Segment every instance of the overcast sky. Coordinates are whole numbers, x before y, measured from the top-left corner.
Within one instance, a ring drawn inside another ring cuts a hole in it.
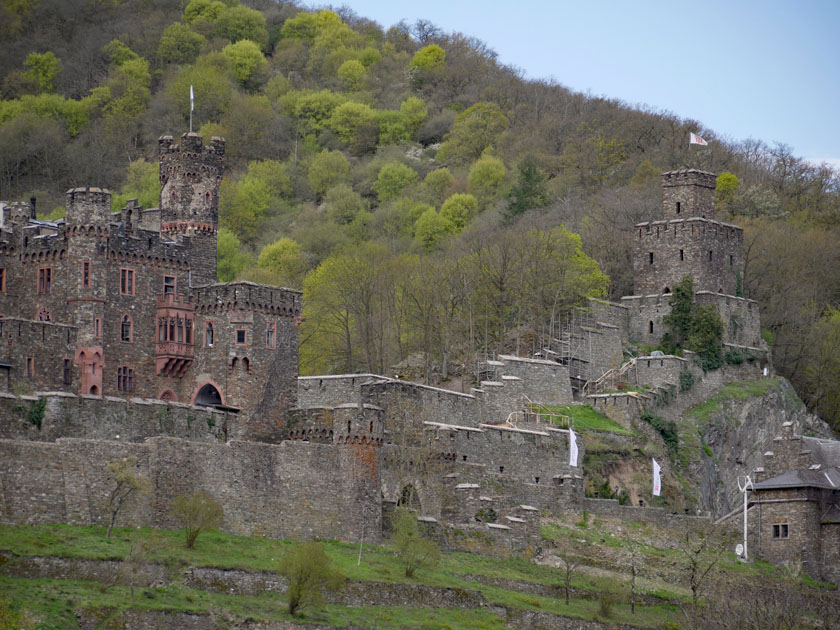
[[[815,160],[828,160],[840,169],[840,0],[712,0],[704,2],[561,0],[423,0],[408,3],[397,0],[345,0],[358,15],[372,19],[387,28],[403,19],[412,24],[418,18],[428,19],[447,32],[457,31],[480,39],[497,52],[500,63],[520,67],[528,78],[552,78],[571,89],[673,112],[681,117],[697,120],[705,127],[730,140],[753,138],[790,145],[796,155]]]

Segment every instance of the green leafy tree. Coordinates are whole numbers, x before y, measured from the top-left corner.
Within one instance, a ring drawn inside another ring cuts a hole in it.
[[[232,6],[221,12],[215,22],[218,35],[234,43],[243,40],[249,40],[258,44],[264,50],[268,44],[267,21],[262,12],[242,5]]]
[[[546,206],[550,201],[547,184],[547,176],[538,164],[536,160],[528,155],[520,162],[516,179],[509,192],[509,199],[506,212],[507,219],[511,219],[529,210]]]
[[[452,130],[446,137],[437,154],[436,159],[441,162],[462,163],[467,163],[478,159],[484,150],[496,142],[500,134],[508,128],[510,122],[496,103],[479,102],[462,112],[456,117]]]
[[[414,227],[415,239],[425,251],[430,251],[436,248],[445,237],[453,233],[455,229],[451,222],[432,207],[423,213],[417,220]]]
[[[393,110],[382,110],[377,113],[379,128],[379,140],[382,145],[397,144],[410,140],[411,135],[405,123],[405,120],[401,113]]]
[[[434,568],[440,560],[440,550],[437,544],[421,535],[416,513],[405,508],[398,508],[395,515],[393,543],[400,561],[403,565],[405,576],[410,578],[415,576],[417,569]]]
[[[167,92],[184,120],[189,120],[190,108],[190,86],[193,86],[195,101],[194,120],[198,123],[218,121],[231,104],[234,88],[226,69],[226,60],[217,52],[218,57],[209,56],[199,57],[194,65],[183,69],[167,87]]]
[[[267,63],[258,45],[252,41],[243,39],[224,47],[221,52],[229,62],[233,75],[243,86],[252,85],[259,80],[261,73],[267,68]]]
[[[349,144],[357,140],[359,134],[373,130],[378,135],[376,112],[366,104],[351,101],[338,106],[334,111],[329,122],[330,127],[342,141]],[[377,142],[373,141],[374,147]]]
[[[253,264],[253,258],[246,253],[242,251],[241,243],[234,233],[228,229],[223,227],[219,229],[217,243],[217,277],[219,282],[229,282],[234,280],[242,272]]]
[[[454,177],[448,168],[439,168],[428,173],[423,181],[423,185],[430,195],[430,200],[436,205],[440,205],[444,199],[446,191],[454,184]]]
[[[733,173],[724,171],[718,176],[715,191],[715,206],[717,210],[727,210],[735,200],[740,187],[740,179]]]
[[[155,162],[148,162],[142,157],[130,163],[125,182],[119,193],[112,197],[112,211],[120,210],[129,199],[136,198],[139,204],[145,208],[159,207],[161,187],[159,175],[159,165]]]
[[[206,38],[195,32],[186,25],[180,22],[176,22],[165,28],[161,36],[157,51],[158,58],[165,63],[189,64],[194,62],[206,42]]]
[[[343,225],[350,224],[360,211],[367,210],[367,206],[360,195],[348,185],[344,184],[340,184],[327,191],[325,197],[327,217],[336,224]]]
[[[63,66],[60,60],[52,51],[42,53],[30,53],[24,61],[24,65],[27,69],[24,76],[35,81],[42,92],[55,92],[55,81],[58,76],[63,70]]]
[[[271,271],[277,279],[279,284],[289,288],[298,289],[302,287],[303,278],[308,270],[309,262],[299,243],[287,237],[283,237],[264,247],[258,258],[257,265],[261,268]]]
[[[807,399],[820,416],[836,431],[840,428],[840,391],[837,386],[840,381],[840,309],[830,306],[816,323],[811,331],[812,349],[806,360],[805,376]]]
[[[222,525],[224,516],[224,511],[220,503],[206,492],[200,491],[190,496],[180,495],[173,500],[171,510],[172,516],[181,524],[184,529],[186,548],[192,549],[199,535],[204,531],[216,529]]]
[[[294,615],[302,609],[323,603],[323,590],[338,590],[343,585],[344,577],[340,570],[334,566],[324,552],[323,543],[313,541],[297,545],[294,550],[286,554],[281,560],[276,571],[287,580],[288,586],[286,595],[288,600],[288,611],[290,615]]]
[[[401,196],[379,207],[374,218],[374,227],[389,237],[400,238],[411,238],[414,233],[414,227],[417,220],[422,214],[430,209],[435,210],[430,206]]]
[[[473,195],[460,193],[456,193],[451,196],[443,203],[440,213],[442,217],[450,223],[456,233],[462,231],[474,216],[478,215],[478,202]]]
[[[425,103],[422,99],[412,96],[401,103],[400,108],[400,114],[403,124],[407,131],[410,137],[414,137],[418,130],[426,120],[428,116],[428,111]]]
[[[220,216],[220,226],[230,230],[245,243],[252,244],[268,216],[275,216],[281,212],[285,206],[284,197],[290,196],[292,190],[291,181],[283,164],[273,160],[249,162],[248,170],[239,181],[224,179],[220,188],[219,210]]]
[[[297,121],[300,131],[305,134],[318,132],[328,127],[333,114],[336,108],[347,100],[345,96],[326,90],[316,91],[304,90],[288,92],[280,98],[280,106],[282,111]]]
[[[415,53],[410,64],[410,68],[414,70],[422,70],[426,71],[439,68],[445,65],[446,61],[446,54],[443,48],[436,44],[431,44],[422,48]]]
[[[470,189],[477,199],[481,208],[486,208],[494,202],[501,194],[505,185],[507,170],[502,160],[491,156],[484,156],[473,164],[469,172],[469,183]]]
[[[380,169],[375,182],[372,187],[380,202],[383,203],[396,198],[400,196],[407,187],[417,182],[419,178],[415,170],[404,164],[396,162],[391,162],[386,164]]]
[[[350,172],[350,164],[346,157],[339,151],[324,151],[312,157],[308,172],[308,181],[313,191],[320,197],[329,189],[339,184],[347,182]]]
[[[361,88],[366,73],[366,69],[362,62],[356,59],[349,59],[341,64],[338,69],[338,75],[347,90],[355,92]]]

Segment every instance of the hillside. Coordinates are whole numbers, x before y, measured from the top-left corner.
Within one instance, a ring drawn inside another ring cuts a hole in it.
[[[521,558],[496,558],[460,553],[445,553],[438,568],[419,571],[413,579],[406,578],[391,546],[364,546],[359,562],[359,546],[333,541],[326,543],[327,556],[345,574],[344,588],[329,595],[327,603],[306,608],[304,619],[294,619],[285,612],[287,582],[275,573],[278,556],[295,548],[295,543],[217,534],[202,535],[193,551],[184,549],[180,531],[116,530],[113,539],[105,539],[102,528],[54,526],[0,528],[0,584],[13,603],[22,605],[17,619],[40,628],[303,628],[587,628],[680,628],[692,612],[690,581],[692,559],[704,569],[713,564],[707,579],[702,580],[703,616],[693,618],[705,628],[727,628],[758,621],[764,629],[789,627],[779,624],[820,619],[830,626],[837,621],[836,594],[814,583],[795,579],[764,563],[742,564],[728,553],[720,555],[719,540],[697,555],[687,553],[682,533],[645,524],[587,517],[544,520],[543,549],[534,562]],[[143,540],[150,550],[139,565],[129,559],[129,551]],[[725,594],[735,592],[750,600],[749,608],[727,606]],[[569,604],[565,603],[565,560],[571,561]],[[632,611],[630,602],[633,567],[636,573]]]
[[[523,79],[516,70],[499,64],[490,46],[464,35],[446,33],[426,22],[385,29],[350,10],[303,12],[291,2],[212,0],[94,3],[81,0],[3,3],[2,100],[0,104],[0,199],[37,199],[39,217],[62,215],[62,191],[71,186],[93,185],[115,189],[114,207],[135,196],[146,207],[157,205],[156,140],[161,133],[181,134],[190,125],[189,85],[195,89],[194,129],[227,138],[227,171],[221,188],[220,281],[241,278],[305,289],[306,312],[301,351],[303,373],[385,371],[420,356],[417,377],[433,383],[455,376],[471,381],[474,361],[503,349],[536,350],[581,296],[616,297],[632,293],[629,228],[659,206],[658,171],[687,166],[718,172],[717,214],[746,225],[747,261],[743,295],[760,301],[766,341],[772,343],[775,364],[811,407],[832,423],[840,414],[837,380],[840,319],[837,315],[840,196],[838,173],[795,157],[787,147],[752,140],[736,143],[722,140],[698,122],[568,90],[560,84]],[[700,152],[687,144],[688,131],[701,131],[711,144]],[[565,278],[557,286],[535,286],[533,274]]]

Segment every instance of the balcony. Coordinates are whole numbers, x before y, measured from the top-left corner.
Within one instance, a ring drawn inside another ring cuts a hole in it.
[[[156,372],[158,376],[176,377],[179,378],[183,376],[193,361],[194,355],[194,346],[190,344],[165,341],[156,343]]]
[[[156,360],[156,372],[158,376],[174,377],[179,378],[185,375],[194,358],[193,331],[194,319],[194,307],[192,300],[171,294],[157,297]]]

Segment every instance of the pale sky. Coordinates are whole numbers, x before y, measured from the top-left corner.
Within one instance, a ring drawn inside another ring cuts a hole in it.
[[[525,0],[498,2],[491,0],[424,0],[410,3],[393,0],[348,0],[343,2],[361,16],[373,19],[386,28],[403,19],[412,24],[418,18],[429,20],[448,33],[455,31],[479,38],[498,53],[499,63],[520,67],[528,78],[551,78],[574,90],[649,106],[699,121],[704,128],[732,141],[754,137],[770,144],[777,141],[790,145],[796,155],[816,161],[827,160],[840,169],[840,0],[715,0],[690,2],[595,0]]]

